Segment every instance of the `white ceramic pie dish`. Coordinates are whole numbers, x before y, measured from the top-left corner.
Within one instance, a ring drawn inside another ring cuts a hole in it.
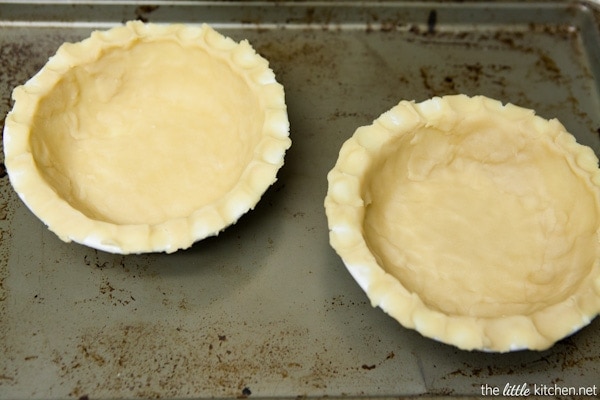
[[[198,26],[146,24],[137,21],[105,31],[98,31],[79,43],[65,43],[37,74],[13,92],[14,106],[6,119],[4,134],[5,164],[13,187],[30,210],[64,241],[73,241],[113,253],[171,252],[189,247],[196,241],[218,233],[256,205],[264,192],[275,180],[291,142],[283,87],[277,81],[266,60],[255,52],[247,41],[235,42],[206,25]]]
[[[420,103],[402,101],[368,126],[360,127],[342,146],[338,160],[328,176],[329,186],[325,202],[332,246],[371,301],[406,327],[414,329],[427,337],[468,350],[503,352],[524,349],[543,350],[588,324],[600,311],[600,174],[597,157],[591,149],[578,143],[557,120],[546,120],[535,115],[533,111],[480,96],[458,95],[434,98]]]

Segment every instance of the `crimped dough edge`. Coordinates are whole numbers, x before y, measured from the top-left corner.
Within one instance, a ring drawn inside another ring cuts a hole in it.
[[[600,171],[597,157],[589,147],[576,143],[574,137],[556,120],[545,120],[530,110],[482,96],[450,95],[430,99],[422,102],[402,101],[390,110],[384,113],[369,126],[360,127],[341,147],[338,160],[328,175],[328,189],[324,204],[328,221],[330,243],[360,287],[365,291],[373,307],[379,307],[405,327],[414,329],[426,337],[467,350],[476,350],[490,352],[506,352],[526,349],[544,350],[587,325],[600,313],[600,254],[596,251],[597,256],[591,271],[574,293],[559,303],[550,305],[527,315],[506,315],[495,317],[478,317],[446,314],[425,304],[418,294],[410,291],[395,277],[386,272],[370,249],[364,236],[363,222],[368,199],[363,198],[364,178],[390,141],[421,127],[452,125],[453,119],[460,118],[461,113],[482,112],[495,114],[510,109],[518,118],[531,119],[531,123],[542,131],[549,131],[586,176],[589,186],[600,190]],[[600,202],[596,189],[596,208],[600,210]],[[600,239],[600,227],[594,235]]]
[[[206,24],[199,26],[176,24],[153,24],[131,21],[124,25],[104,31],[94,31],[89,38],[77,43],[64,43],[41,70],[27,82],[13,90],[14,107],[7,116],[3,136],[6,168],[12,185],[27,207],[63,241],[80,243],[107,252],[124,254],[158,252],[170,253],[190,247],[195,242],[218,233],[235,222],[244,214],[255,207],[265,191],[276,181],[278,171],[283,164],[286,150],[291,146],[288,117],[283,86],[277,82],[267,60],[256,53],[246,39],[238,43],[222,35]],[[173,39],[188,45],[198,46],[213,56],[226,60],[235,72],[246,78],[262,106],[264,121],[260,139],[253,158],[243,172],[237,184],[219,200],[198,209],[187,217],[177,218],[154,224],[116,224],[89,218],[56,194],[38,170],[30,145],[31,127],[39,101],[51,91],[64,73],[75,66],[96,61],[104,49],[130,46],[137,41],[150,41],[165,38]]]

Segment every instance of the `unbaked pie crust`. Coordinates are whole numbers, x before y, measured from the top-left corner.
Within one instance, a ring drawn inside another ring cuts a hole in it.
[[[64,43],[36,76],[13,91],[14,107],[7,117],[4,132],[5,161],[12,185],[28,207],[64,241],[74,241],[102,250],[118,253],[171,252],[188,247],[196,241],[219,232],[255,206],[265,191],[275,180],[291,142],[283,87],[277,81],[266,60],[256,53],[247,41],[235,42],[207,26],[145,24],[137,21],[105,31],[98,31],[79,43]]]
[[[342,147],[336,164],[328,176],[329,186],[325,204],[330,231],[330,242],[374,306],[378,306],[406,327],[415,329],[423,335],[464,349],[503,352],[524,349],[543,350],[589,323],[600,311],[600,202],[599,198],[600,176],[597,157],[589,147],[578,144],[557,120],[545,120],[529,110],[483,97],[458,95],[434,98],[420,103],[404,101],[379,117],[372,125],[359,128]]]

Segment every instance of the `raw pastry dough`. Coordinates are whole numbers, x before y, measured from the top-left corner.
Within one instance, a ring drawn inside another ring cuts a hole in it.
[[[26,204],[63,240],[80,242],[103,250],[121,253],[160,251],[172,252],[189,246],[195,241],[217,233],[252,208],[275,179],[290,141],[283,87],[277,83],[267,61],[258,55],[246,41],[238,43],[219,34],[208,26],[159,25],[130,22],[125,26],[91,34],[90,38],[75,44],[64,44],[35,77],[14,91],[15,106],[7,118],[4,139],[7,169],[13,185]]]
[[[525,348],[544,349],[590,322],[600,312],[600,212],[598,160],[591,149],[578,144],[557,120],[548,121],[534,115],[533,111],[485,98],[459,95],[433,99],[419,104],[403,101],[369,126],[360,128],[343,146],[336,166],[329,174],[329,189],[325,203],[330,229],[331,243],[375,306],[379,306],[407,327],[414,328],[426,336],[463,348],[502,352]]]

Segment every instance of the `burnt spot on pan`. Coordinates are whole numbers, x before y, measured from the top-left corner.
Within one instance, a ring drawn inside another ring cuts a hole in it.
[[[95,249],[90,249],[88,253],[84,254],[83,259],[83,263],[88,267],[93,267],[102,270],[106,268],[120,268],[124,270],[128,273],[132,271],[126,265],[126,257],[122,255],[105,253],[99,251]],[[135,275],[131,276],[135,278]]]
[[[0,250],[0,321],[6,321],[8,306],[9,290],[5,283],[8,276],[8,257],[6,253],[6,248],[9,246],[3,246]],[[3,362],[4,363],[0,363],[0,387],[5,385],[8,386],[18,383],[18,378],[20,365]],[[8,345],[9,330],[9,326],[5,323],[0,323],[0,353],[4,355],[9,355],[14,352],[9,343]]]
[[[427,33],[430,34],[434,34],[436,30],[437,20],[437,11],[434,9],[429,12],[427,20]]]
[[[385,17],[381,15],[376,14],[370,15],[370,18],[366,21],[365,32],[368,33],[372,33],[377,31],[386,32],[391,32],[400,31],[407,27],[406,19],[400,12],[395,15],[385,15]]]
[[[253,44],[255,50],[269,60],[271,67],[277,76],[284,84],[288,75],[298,69],[302,72],[306,74],[306,83],[312,83],[317,84],[320,79],[327,78],[331,79],[337,77],[338,66],[336,61],[328,50],[328,44],[324,43],[315,36],[315,40],[309,40],[295,36],[288,39],[290,40],[276,40],[262,43],[258,41]]]
[[[558,66],[553,58],[546,54],[540,52],[538,61],[536,62],[536,66],[540,71],[544,71],[546,75],[549,80],[555,81],[560,83],[563,79],[563,74],[561,70]]]
[[[135,10],[136,19],[145,23],[149,22],[149,15],[158,9],[160,7],[157,5],[140,5],[142,6],[138,6]]]
[[[395,357],[395,353],[391,350],[384,358],[376,362],[366,363],[361,364],[357,369],[363,372],[367,373],[376,369],[379,367],[384,367],[388,363]]]
[[[324,308],[326,312],[336,312],[342,309],[355,309],[358,307],[370,307],[370,304],[368,300],[357,301],[347,298],[344,294],[340,294],[331,298],[328,302],[324,303]]]
[[[388,32],[395,31],[400,25],[401,27],[400,23],[394,20],[385,20],[381,22],[380,27],[380,31],[384,32]],[[367,29],[367,32],[369,32],[369,29]]]
[[[24,83],[29,74],[40,68],[41,64],[35,65],[33,69],[23,67],[28,63],[27,61],[36,58],[36,47],[31,43],[21,43],[9,42],[7,43],[0,43],[0,71],[3,71],[0,75],[0,87],[1,91],[0,108],[0,133],[3,129],[6,115],[12,107],[11,96],[12,88],[19,84]],[[29,71],[24,73],[24,69]]]
[[[512,66],[505,64],[484,64],[480,62],[475,62],[471,63],[450,63],[442,65],[433,64],[419,67],[419,72],[422,85],[429,96],[450,94],[462,92],[469,93],[475,93],[479,92],[482,85],[492,88],[498,93],[502,93],[508,85],[508,76],[512,70]]]
[[[24,41],[11,41],[3,36],[0,40],[0,134],[3,130],[6,116],[12,106],[11,95],[13,87],[24,82],[27,78],[43,65],[45,58],[43,50],[31,43]],[[12,231],[9,224],[16,206],[18,199],[9,184],[9,179],[0,179],[0,223],[0,264],[0,321],[4,321],[0,324],[0,354],[9,355],[15,353],[9,344],[10,325],[4,322],[8,320],[7,316],[11,297],[11,287],[8,282],[9,274],[8,266],[9,254],[13,251],[7,242],[11,239]],[[0,362],[0,387],[18,384],[19,367],[15,364],[8,362]],[[7,174],[3,156],[2,144],[0,142],[0,178],[6,178]],[[28,354],[24,357],[34,357]]]
[[[589,371],[591,366],[596,365],[600,359],[589,350],[595,345],[591,341],[595,340],[586,332],[581,332],[580,334],[566,338],[547,350],[542,352],[527,351],[495,355],[472,353],[459,353],[459,357],[464,358],[454,368],[441,377],[441,381],[455,381],[460,378],[471,381],[475,379],[482,382],[490,381],[491,378],[518,376],[522,379],[538,379],[539,372],[544,372],[553,383],[569,380],[569,376],[591,377]]]
[[[303,350],[300,346],[291,346],[290,341],[301,341],[307,331],[281,331],[265,327],[267,334],[243,339],[235,335],[230,339],[230,334],[199,322],[192,327],[166,325],[154,322],[127,325],[80,334],[76,338],[79,344],[69,353],[56,353],[52,361],[59,369],[64,385],[70,385],[70,395],[76,397],[84,394],[111,397],[116,393],[130,397],[155,398],[203,397],[202,393],[209,393],[218,397],[229,397],[246,398],[254,393],[254,376],[269,376],[275,381],[280,382],[302,372],[305,367],[295,361]]]
[[[335,21],[335,12],[331,9],[319,7],[307,7],[304,11],[305,14],[287,18],[284,24],[299,24],[319,28],[324,31],[332,29]]]
[[[252,393],[252,392],[249,387],[244,387],[242,390],[241,396],[238,397],[240,398],[248,398]]]

